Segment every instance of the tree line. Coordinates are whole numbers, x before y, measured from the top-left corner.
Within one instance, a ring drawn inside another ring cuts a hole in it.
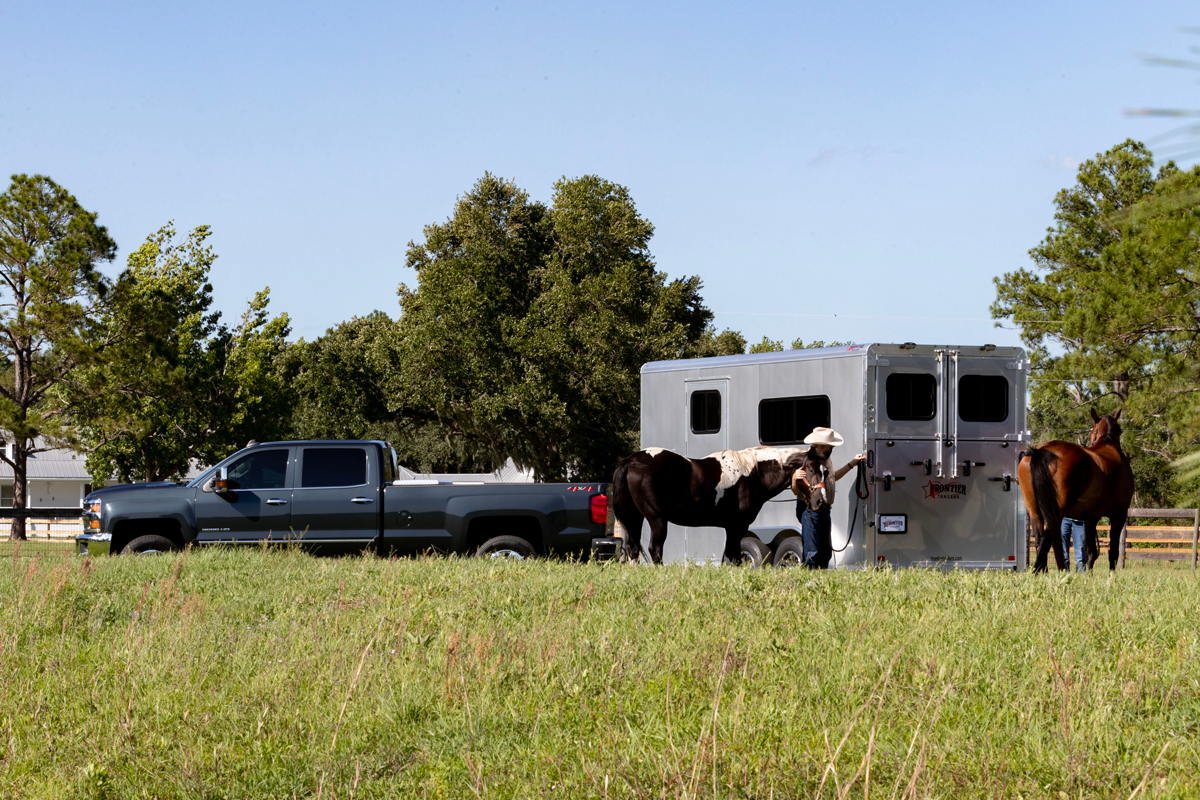
[[[289,341],[289,315],[271,313],[269,288],[258,291],[232,326],[213,310],[211,270],[216,259],[207,225],[182,234],[169,222],[130,253],[116,278],[100,271],[116,257],[117,245],[92,211],[47,176],[15,175],[0,201],[0,433],[11,446],[0,457],[14,472],[12,537],[24,538],[28,458],[49,447],[70,447],[84,454],[95,482],[178,480],[194,463],[213,464],[253,439],[322,438],[381,438],[393,442],[405,463],[421,471],[491,471],[510,459],[540,479],[604,478],[618,458],[638,446],[639,369],[645,361],[744,353],[747,341],[734,330],[716,331],[697,276],[668,281],[647,248],[654,228],[637,210],[627,188],[591,175],[557,182],[550,204],[535,201],[513,182],[487,174],[457,201],[448,220],[425,227],[422,241],[409,243],[405,262],[419,276],[416,288],[400,285],[398,318],[380,311],[339,324],[314,341]]]
[[[1080,165],[1075,184],[1056,194],[1054,220],[1043,241],[1029,251],[1033,265],[996,278],[997,295],[992,316],[1014,324],[1031,356],[1030,424],[1037,440],[1084,439],[1091,427],[1088,411],[1092,406],[1107,414],[1122,408],[1123,448],[1131,457],[1137,482],[1135,504],[1147,507],[1195,506],[1199,475],[1178,476],[1170,465],[1200,445],[1200,165],[1184,170],[1170,160],[1155,170],[1153,154],[1144,144],[1129,139]]]

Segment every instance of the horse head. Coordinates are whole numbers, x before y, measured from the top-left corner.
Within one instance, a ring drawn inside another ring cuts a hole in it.
[[[1122,430],[1118,420],[1121,414],[1121,409],[1114,414],[1101,417],[1093,407],[1090,411],[1094,424],[1090,437],[1090,447],[1094,447],[1101,442],[1109,441],[1120,450],[1120,438]]]

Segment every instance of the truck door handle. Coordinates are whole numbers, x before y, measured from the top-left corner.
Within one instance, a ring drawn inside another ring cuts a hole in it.
[[[355,497],[349,501],[356,504],[366,504],[374,502],[373,498],[359,497]]]
[[[923,461],[911,461],[909,465],[916,466],[923,466],[925,474],[927,476],[932,474],[932,459],[926,459]]]
[[[267,505],[275,506],[279,506],[286,505],[288,501],[286,500],[272,498],[265,501]]]

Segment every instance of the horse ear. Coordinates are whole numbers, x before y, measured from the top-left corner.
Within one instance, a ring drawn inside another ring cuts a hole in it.
[[[1100,417],[1094,407],[1090,409],[1090,414],[1092,419],[1094,423],[1098,423],[1100,421]]]
[[[1122,411],[1122,409],[1118,409],[1113,416],[1113,420],[1115,421],[1119,421]]]

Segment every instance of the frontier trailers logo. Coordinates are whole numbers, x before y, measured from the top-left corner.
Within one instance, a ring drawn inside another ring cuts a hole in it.
[[[959,499],[966,494],[967,488],[965,484],[961,483],[946,483],[930,480],[924,489],[926,499]]]

